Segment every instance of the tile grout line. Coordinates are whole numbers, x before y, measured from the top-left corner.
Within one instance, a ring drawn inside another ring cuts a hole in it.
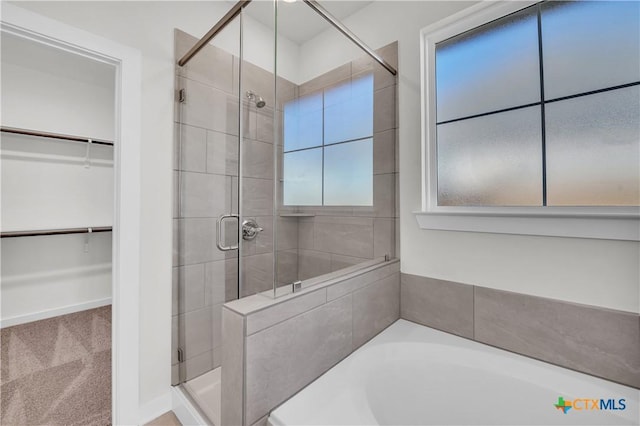
[[[472,337],[475,342],[476,340],[476,319],[475,314],[476,300],[476,286],[472,284]]]

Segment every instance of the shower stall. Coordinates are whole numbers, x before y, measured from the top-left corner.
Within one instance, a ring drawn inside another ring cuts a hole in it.
[[[172,383],[182,386],[209,421],[219,425],[220,411],[221,313],[224,302],[256,294],[273,299],[370,264],[388,261],[397,256],[397,191],[396,84],[397,44],[393,43],[373,51],[339,21],[371,2],[328,2],[327,8],[312,0],[296,2],[270,1],[239,1],[201,40],[177,29],[175,34],[176,78],[174,189],[173,322]],[[322,53],[330,46],[331,56]]]

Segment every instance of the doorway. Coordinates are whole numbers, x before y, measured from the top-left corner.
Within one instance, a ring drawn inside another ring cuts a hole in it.
[[[91,318],[91,329],[101,331],[83,340],[82,333],[66,321],[62,337],[75,338],[80,352],[109,347],[110,361],[102,362],[110,372],[107,394],[111,396],[109,420],[115,424],[138,423],[138,380],[139,243],[140,93],[140,55],[138,51],[112,42],[11,5],[2,4],[2,26],[3,49],[8,38],[40,50],[40,54],[27,59],[22,53],[23,67],[37,68],[38,60],[58,58],[58,77],[64,79],[64,68],[80,62],[91,68],[83,84],[110,91],[111,105],[100,104],[110,116],[112,138],[104,137],[103,128],[96,124],[96,133],[82,131],[82,127],[55,128],[52,117],[44,117],[40,124],[32,120],[39,115],[39,103],[32,110],[33,117],[24,116],[21,122],[14,115],[12,124],[4,121],[11,117],[7,110],[20,111],[15,104],[3,106],[2,140],[20,152],[11,159],[16,163],[6,171],[17,170],[17,162],[36,162],[43,167],[38,173],[45,171],[47,162],[53,160],[59,168],[78,163],[78,146],[84,148],[79,167],[95,176],[103,173],[93,191],[107,193],[106,186],[111,188],[109,207],[100,204],[102,216],[95,216],[82,210],[89,218],[97,220],[74,226],[81,210],[64,215],[64,208],[52,212],[45,204],[37,209],[22,207],[27,213],[21,218],[13,212],[13,223],[3,214],[2,232],[22,233],[1,239],[17,246],[36,245],[39,251],[3,249],[3,259],[14,254],[13,283],[29,281],[31,285],[60,265],[55,262],[56,255],[65,258],[71,264],[86,255],[93,258],[83,272],[99,284],[90,288],[98,292],[84,295],[84,301],[63,300],[63,290],[54,301],[45,292],[33,292],[34,297],[19,296],[18,292],[5,292],[3,276],[2,302],[8,304],[12,299],[33,302],[38,306],[12,306],[14,313],[3,311],[3,329],[58,318],[56,340],[61,348],[60,324],[67,315],[81,315],[97,308],[99,318]],[[65,356],[56,356],[56,343],[52,354],[47,354],[37,338],[31,345],[37,354],[31,360],[42,364],[45,359],[58,366],[59,384],[74,375],[63,368]],[[3,393],[3,414],[13,398],[14,412],[18,419],[25,399],[21,393],[16,399],[15,387]],[[14,378],[5,369],[10,343],[3,340],[3,379]],[[20,194],[29,201],[46,199],[46,193],[28,195],[23,189],[14,201],[20,200]],[[37,273],[23,273],[33,258],[44,265]],[[65,207],[60,194],[49,194],[48,204]],[[26,358],[15,363],[17,376],[29,365]],[[43,412],[51,417],[60,404],[53,402]],[[106,87],[100,76],[111,74],[111,87]],[[66,269],[56,275],[61,279],[77,271]],[[72,395],[73,386],[68,386],[57,397]],[[59,231],[48,235],[27,235],[29,232]],[[105,313],[109,297],[112,303],[111,316]],[[52,185],[56,182],[41,182],[47,178],[38,175],[40,185]],[[111,165],[110,180],[104,177],[109,161]],[[75,246],[76,256],[61,248]],[[51,243],[56,238],[66,239],[63,244]],[[105,342],[105,327],[112,337]],[[3,176],[3,186],[13,181]],[[8,207],[20,209],[13,201]],[[59,113],[70,109],[59,106]],[[6,94],[3,80],[3,104]],[[111,260],[109,267],[104,267],[107,259]],[[67,92],[61,91],[61,96],[68,96]],[[51,152],[58,147],[62,152]],[[3,274],[7,265],[3,261]]]

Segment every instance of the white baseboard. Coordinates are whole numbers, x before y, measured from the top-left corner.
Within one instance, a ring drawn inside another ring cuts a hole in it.
[[[168,389],[164,394],[140,406],[139,413],[139,425],[144,425],[167,412],[172,410],[172,393]]]
[[[72,305],[63,306],[63,307],[40,311],[7,318],[2,318],[0,321],[0,328],[4,328],[12,326],[63,315],[109,305],[112,303],[112,297],[99,299]]]
[[[208,426],[209,424],[193,405],[187,396],[183,392],[185,391],[179,386],[172,386],[172,410],[183,426],[192,425]]]

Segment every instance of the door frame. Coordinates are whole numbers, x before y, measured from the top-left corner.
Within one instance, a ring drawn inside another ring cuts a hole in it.
[[[115,101],[114,174],[114,195],[112,275],[112,424],[139,424],[139,352],[140,230],[141,110],[141,55],[139,51],[7,3],[2,1],[1,25],[3,31],[114,66],[116,70]]]

